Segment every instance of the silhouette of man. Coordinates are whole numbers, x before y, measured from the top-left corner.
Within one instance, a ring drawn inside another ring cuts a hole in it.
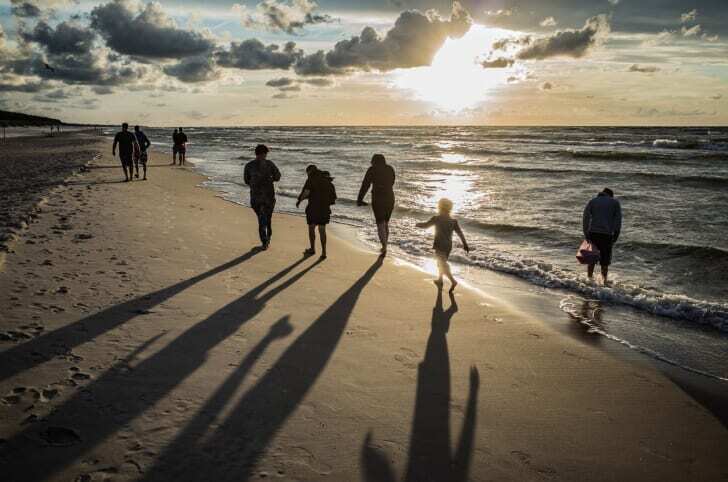
[[[281,173],[273,162],[267,159],[269,148],[261,144],[255,147],[255,160],[248,162],[244,168],[244,183],[250,187],[250,203],[257,216],[259,225],[259,233],[262,249],[266,250],[270,244],[272,233],[272,216],[276,201],[274,183],[280,181]]]
[[[139,149],[136,137],[132,133],[128,131],[128,123],[122,123],[122,131],[118,132],[115,136],[112,147],[112,156],[116,156],[116,147],[119,146],[119,156],[125,176],[125,182],[132,180],[133,158],[135,150]]]
[[[600,263],[603,282],[607,283],[608,270],[611,263],[613,247],[620,235],[622,220],[622,214],[620,202],[615,199],[613,190],[606,188],[588,202],[583,213],[583,231],[585,239],[598,248],[600,252]],[[588,276],[591,280],[593,275],[595,264],[588,264]]]

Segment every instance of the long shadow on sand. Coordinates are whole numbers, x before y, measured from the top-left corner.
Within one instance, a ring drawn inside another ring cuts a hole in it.
[[[451,456],[450,412],[450,363],[446,336],[451,319],[458,309],[455,298],[450,295],[451,305],[447,310],[443,310],[442,291],[438,290],[436,303],[432,313],[431,333],[428,340],[424,360],[419,364],[416,397],[406,476],[402,479],[408,482],[433,481],[463,482],[467,480],[471,460],[476,422],[477,395],[479,387],[479,374],[475,367],[471,368],[469,395],[462,430],[455,454]],[[373,482],[394,482],[397,477],[385,454],[372,445],[373,436],[370,431],[364,442],[361,455],[364,481]]]
[[[249,480],[255,466],[280,428],[299,405],[321,374],[335,350],[362,291],[382,265],[381,259],[374,264],[297,338],[258,382],[239,400],[221,426],[202,441],[201,435],[208,425],[195,418],[165,450],[154,467],[145,476],[143,481],[195,481],[201,479],[220,482]],[[232,394],[231,389],[243,379],[251,365],[244,361],[212,397],[209,403],[210,407],[220,408]]]
[[[144,314],[154,307],[178,294],[184,290],[204,280],[236,266],[252,258],[259,251],[251,251],[201,274],[157,291],[133,299],[106,309],[47,333],[0,353],[0,381],[5,380],[23,371],[30,369],[59,355],[64,355],[74,348],[90,341],[140,315]]]
[[[195,324],[167,345],[129,370],[128,359],[112,366],[97,379],[86,386],[61,405],[42,423],[30,426],[7,441],[0,449],[0,459],[5,459],[4,474],[10,474],[10,480],[45,480],[79,459],[107,438],[130,423],[161,400],[204,363],[210,351],[240,328],[245,323],[261,312],[270,300],[300,279],[319,262],[311,264],[268,291],[264,291],[303,263],[305,258],[294,263],[205,319]],[[81,435],[75,445],[45,447],[36,441],[47,437],[47,428],[60,426],[72,429]],[[165,423],[163,416],[154,423]]]

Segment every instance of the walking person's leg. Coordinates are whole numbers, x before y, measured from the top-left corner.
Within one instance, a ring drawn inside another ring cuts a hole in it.
[[[326,225],[319,225],[318,227],[319,231],[319,235],[322,249],[322,253],[321,258],[324,259],[327,257],[327,242],[326,229]]]
[[[266,244],[266,237],[267,233],[264,209],[258,205],[254,205],[253,208],[257,218],[258,222],[259,237],[261,242],[261,247],[265,250]]]
[[[315,254],[315,243],[316,237],[315,233],[316,225],[314,224],[308,224],[308,234],[310,246],[306,251],[305,249],[304,254],[309,256]]]
[[[445,269],[444,265],[444,261],[442,257],[439,253],[435,254],[437,264],[438,272],[438,277],[435,281],[435,284],[440,288],[442,288],[443,284],[443,277]]]
[[[381,246],[382,246],[381,250],[381,254],[386,254],[387,248],[387,227],[386,222],[378,222],[377,225],[378,236]]]
[[[591,263],[587,265],[587,274],[589,279],[593,279],[593,275],[595,267],[595,264],[591,264]]]
[[[267,245],[269,245],[271,241],[272,235],[272,219],[274,207],[273,205],[266,207],[266,233]]]
[[[139,170],[140,156],[136,156],[135,154],[134,159],[135,176],[137,178],[139,178]]]

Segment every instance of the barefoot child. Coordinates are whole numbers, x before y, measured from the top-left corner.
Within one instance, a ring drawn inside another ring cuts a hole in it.
[[[462,242],[465,251],[470,252],[469,247],[462,231],[457,221],[450,216],[454,204],[448,199],[444,198],[439,200],[438,205],[439,214],[432,217],[429,221],[416,224],[417,227],[424,228],[435,226],[435,237],[433,245],[438,266],[439,275],[436,284],[441,288],[443,284],[443,275],[447,276],[451,283],[450,292],[453,292],[458,283],[452,275],[448,261],[449,256],[452,249],[452,235],[455,230]]]

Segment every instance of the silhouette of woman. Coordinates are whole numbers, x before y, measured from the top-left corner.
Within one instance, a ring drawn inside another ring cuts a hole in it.
[[[379,239],[382,246],[381,251],[382,256],[386,256],[389,233],[389,223],[395,203],[395,199],[393,187],[395,180],[395,172],[393,168],[386,163],[385,157],[381,154],[376,154],[372,156],[371,167],[367,170],[360,189],[357,201],[357,206],[365,206],[364,198],[371,186],[372,188],[372,195],[371,200],[372,208],[377,226]]]

